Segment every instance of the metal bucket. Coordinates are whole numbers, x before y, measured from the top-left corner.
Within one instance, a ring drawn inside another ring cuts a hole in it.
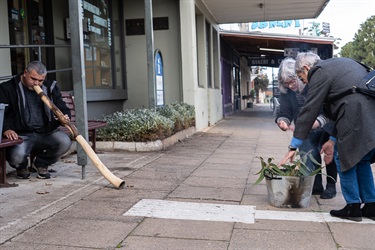
[[[277,207],[284,208],[304,208],[309,207],[314,180],[315,176],[296,177],[290,176],[274,176],[271,178],[266,178],[266,182],[268,194],[268,198],[270,205]]]

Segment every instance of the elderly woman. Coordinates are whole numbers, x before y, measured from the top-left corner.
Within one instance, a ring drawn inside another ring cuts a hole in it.
[[[280,92],[280,108],[275,121],[281,130],[294,130],[292,123],[295,123],[298,115],[304,104],[308,89],[308,88],[297,76],[295,72],[295,60],[291,58],[286,58],[281,63],[279,67],[278,79]],[[309,134],[308,139],[304,141],[299,150],[303,152],[311,152],[311,154],[317,162],[321,163],[320,149],[322,144],[329,139],[329,134],[322,127],[327,124],[328,121],[326,117],[320,114],[315,121],[313,126]],[[312,194],[319,195],[323,199],[330,199],[336,197],[336,185],[337,171],[335,163],[332,160],[332,163],[326,166],[327,172],[327,183],[325,191],[322,182],[322,175],[320,174],[316,175]],[[312,170],[320,168],[309,159],[306,163],[308,167]]]

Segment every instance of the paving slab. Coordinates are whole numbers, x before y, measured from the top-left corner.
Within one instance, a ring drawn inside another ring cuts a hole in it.
[[[282,226],[278,227],[275,226],[275,228],[271,230],[262,230],[240,229],[234,229],[232,238],[228,249],[289,249],[293,250],[308,249],[314,250],[323,249],[337,249],[336,243],[329,232],[325,233],[321,232],[289,231],[285,230]]]
[[[133,236],[147,236],[151,237],[156,236],[160,237],[173,238],[191,239],[200,240],[223,241],[229,242],[231,238],[234,223],[228,222],[211,222],[207,221],[187,220],[183,223],[179,220],[171,219],[167,220],[163,219],[147,218],[130,234]]]
[[[146,249],[163,250],[174,250],[178,249],[201,250],[203,249],[208,250],[224,250],[228,249],[229,243],[221,240],[217,241],[188,239],[161,237],[156,236],[152,237],[146,236],[129,236],[121,243],[121,247],[127,249],[148,250]]]

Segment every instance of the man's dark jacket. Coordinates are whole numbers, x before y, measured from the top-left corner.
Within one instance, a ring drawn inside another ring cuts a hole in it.
[[[354,166],[368,153],[375,148],[375,134],[374,130],[375,118],[375,99],[366,96],[359,93],[348,95],[330,104],[331,99],[354,86],[366,88],[363,78],[367,73],[366,69],[361,65],[355,61],[347,58],[333,58],[320,61],[308,71],[308,82],[309,89],[303,109],[300,111],[294,133],[294,137],[301,139],[306,139],[311,127],[319,113],[321,105],[325,105],[325,110],[329,113],[330,117],[335,123],[338,152],[342,171],[346,171]]]
[[[5,107],[3,130],[4,132],[10,129],[15,131],[17,133],[24,133],[33,131],[28,125],[25,119],[24,113],[25,111],[24,97],[22,84],[20,80],[20,74],[7,81],[0,84],[0,102],[9,105]],[[61,93],[56,84],[56,81],[45,80],[41,87],[43,91],[48,97],[60,110],[63,114],[67,114],[71,117],[70,111],[62,98]],[[55,117],[52,111],[44,104],[44,118],[45,126],[37,131],[35,132],[46,133],[51,132],[60,126],[61,124]]]

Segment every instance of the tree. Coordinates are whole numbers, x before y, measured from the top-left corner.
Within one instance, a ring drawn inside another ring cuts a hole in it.
[[[361,62],[364,64],[374,68],[375,66],[375,15],[368,18],[365,22],[361,24],[360,28],[354,37],[353,41],[348,43],[342,47],[341,56],[351,58]]]
[[[354,58],[353,51],[354,53],[353,46],[353,42],[348,42],[348,43],[344,45],[341,49],[340,55],[344,57],[351,58],[355,59]]]
[[[256,102],[259,103],[259,92],[262,91],[264,92],[265,91],[268,89],[269,80],[267,75],[265,74],[259,74],[254,80],[254,87],[256,95]]]

